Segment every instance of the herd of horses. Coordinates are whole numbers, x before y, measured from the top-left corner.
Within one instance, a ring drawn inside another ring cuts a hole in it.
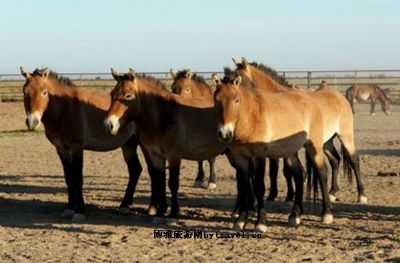
[[[210,87],[204,79],[188,70],[170,72],[173,79],[172,94],[161,81],[129,69],[128,73],[122,74],[110,69],[116,84],[110,94],[89,91],[76,87],[70,79],[60,76],[46,68],[30,72],[21,67],[21,73],[26,79],[23,89],[27,128],[33,132],[43,123],[46,137],[55,147],[62,164],[68,192],[68,200],[63,216],[79,221],[84,220],[85,206],[82,192],[83,180],[83,154],[85,150],[108,151],[121,147],[129,174],[129,181],[119,208],[121,212],[128,213],[142,168],[136,151],[139,145],[143,153],[151,182],[151,193],[148,214],[165,218],[168,209],[166,190],[167,178],[165,170],[169,170],[168,185],[171,195],[171,202],[168,223],[176,223],[179,213],[178,199],[180,166],[182,159],[199,161],[199,167],[194,186],[203,186],[211,189],[216,187],[216,176],[214,168],[215,157],[224,153],[236,172],[237,190],[236,204],[233,213],[235,219],[233,230],[238,231],[244,230],[251,211],[255,211],[257,216],[255,231],[265,232],[267,228],[266,210],[264,205],[266,158],[269,158],[269,172],[271,187],[267,200],[274,200],[277,195],[277,179],[279,158],[283,158],[283,171],[288,187],[286,202],[294,201],[292,211],[289,217],[289,225],[299,225],[303,211],[303,191],[306,177],[308,193],[313,187],[315,196],[319,186],[322,194],[322,222],[328,224],[334,222],[331,207],[339,188],[337,181],[340,161],[343,156],[344,173],[351,179],[354,172],[357,185],[359,203],[368,203],[361,177],[359,158],[354,143],[353,100],[369,98],[382,100],[382,110],[388,112],[387,98],[379,87],[350,87],[346,93],[347,98],[337,91],[329,89],[325,81],[317,91],[302,90],[292,86],[272,69],[261,64],[249,63],[244,57],[240,62],[234,59],[235,69],[225,68],[223,79],[214,73],[212,79],[216,87]],[[203,160],[208,160],[210,164],[210,177],[208,182],[204,182]],[[332,185],[329,191],[325,155],[332,169]],[[299,152],[304,147],[306,154],[306,170],[299,159]],[[342,149],[340,154],[334,146],[334,138],[338,138]]]

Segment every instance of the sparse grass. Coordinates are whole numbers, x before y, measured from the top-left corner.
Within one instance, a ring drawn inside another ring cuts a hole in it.
[[[25,129],[24,130],[20,129],[22,130],[14,130],[4,131],[0,131],[0,139],[9,138],[14,138],[30,136],[35,136],[42,135],[44,134],[44,130],[41,130],[33,132],[29,131]]]

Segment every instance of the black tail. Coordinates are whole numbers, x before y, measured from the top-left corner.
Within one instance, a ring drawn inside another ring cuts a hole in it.
[[[352,171],[351,166],[350,155],[346,149],[345,149],[343,145],[341,147],[341,151],[343,158],[343,171],[344,177],[347,177],[350,184],[351,186],[352,182]]]

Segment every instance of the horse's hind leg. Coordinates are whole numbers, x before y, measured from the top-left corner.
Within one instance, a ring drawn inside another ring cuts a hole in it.
[[[300,224],[300,217],[303,212],[303,198],[304,178],[304,174],[303,176],[304,171],[300,161],[297,154],[293,155],[288,158],[285,158],[285,164],[287,172],[294,178],[296,191],[295,192],[295,200],[292,211],[289,217],[289,221],[288,222],[290,226],[296,226]]]
[[[309,155],[318,173],[319,181],[322,193],[322,198],[323,198],[322,202],[323,206],[322,219],[322,223],[329,224],[333,222],[333,215],[331,211],[331,201],[330,203],[327,187],[327,173],[322,146],[321,147],[309,144],[306,147],[307,152]]]
[[[170,219],[175,220],[178,218],[179,210],[178,195],[179,185],[179,181],[180,165],[181,161],[179,159],[177,160],[168,160],[169,170],[169,180],[168,182],[169,188],[171,192],[171,207],[170,216],[169,214]],[[174,223],[176,222],[172,221],[170,222]]]
[[[83,186],[83,151],[81,151],[72,154],[72,174],[75,193],[76,201],[76,207],[75,212],[72,218],[72,221],[81,221],[85,219],[84,213],[85,211],[85,205],[84,201],[82,188]]]
[[[122,149],[124,159],[128,167],[129,179],[127,187],[125,191],[125,194],[122,201],[120,205],[120,212],[125,213],[129,211],[129,207],[133,202],[133,197],[137,184],[139,178],[142,171],[142,167],[137,154],[137,150],[138,142],[137,138],[134,135],[130,140],[121,147]]]
[[[267,198],[268,201],[274,201],[278,194],[277,184],[277,180],[279,164],[279,159],[277,159],[269,158],[269,168],[270,186],[270,190],[269,195]]]
[[[338,176],[340,163],[340,155],[336,149],[333,143],[333,138],[324,144],[324,150],[325,156],[327,156],[332,171],[331,188],[329,192],[329,197],[331,202],[335,202],[336,200],[336,194],[339,190],[338,180]]]
[[[346,168],[350,164],[355,174],[356,179],[357,183],[358,197],[358,202],[364,204],[368,202],[366,195],[365,197],[363,182],[362,184],[360,168],[359,157],[354,145],[354,141],[352,136],[341,136],[339,137],[342,143],[344,158],[344,165],[345,175],[347,172],[347,176],[351,182],[351,170]]]
[[[208,160],[210,172],[210,175],[208,184],[207,189],[212,190],[210,189],[215,189],[217,185],[216,186],[217,179],[215,171],[215,158],[212,158]]]
[[[294,191],[292,181],[292,172],[290,168],[289,169],[287,160],[284,160],[284,166],[283,173],[286,180],[287,186],[287,196],[285,200],[290,205],[293,200],[295,194]]]
[[[199,188],[203,187],[204,178],[204,174],[203,161],[198,161],[198,172],[196,178],[194,182],[193,187]]]

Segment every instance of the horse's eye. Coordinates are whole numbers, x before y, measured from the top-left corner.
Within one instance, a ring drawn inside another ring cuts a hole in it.
[[[237,104],[241,103],[240,102],[240,99],[236,99],[235,102]]]
[[[48,91],[46,89],[44,92],[43,90],[42,96],[47,96],[48,95]]]
[[[189,93],[190,91],[189,87],[188,89],[187,87],[185,90],[186,93]]]
[[[132,100],[134,98],[132,94],[126,94],[125,97],[126,100]]]

